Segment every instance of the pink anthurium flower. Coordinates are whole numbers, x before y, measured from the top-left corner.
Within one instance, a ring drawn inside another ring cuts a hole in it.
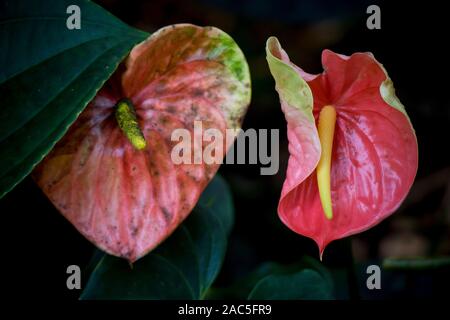
[[[133,49],[123,65],[105,85],[51,152],[35,170],[34,177],[38,184],[60,212],[89,240],[108,253],[125,258],[132,262],[138,259],[154,248],[169,235],[193,209],[201,193],[216,172],[220,164],[194,161],[190,163],[174,163],[171,154],[179,140],[173,141],[172,134],[175,129],[185,129],[194,136],[195,121],[202,121],[203,132],[210,128],[223,132],[227,129],[238,129],[250,100],[250,78],[247,64],[242,53],[234,41],[223,32],[215,28],[181,24],[162,28]],[[193,142],[192,155],[200,147]],[[228,141],[225,150],[233,143]]]
[[[323,73],[316,75],[306,73],[291,62],[276,38],[272,37],[267,40],[266,50],[268,63],[276,84],[287,123],[290,158],[278,208],[280,218],[291,230],[315,240],[322,256],[325,247],[332,241],[369,229],[394,212],[405,198],[414,180],[418,164],[418,148],[415,133],[404,107],[395,95],[394,87],[383,66],[369,53],[355,53],[349,57],[325,50],[322,55]]]

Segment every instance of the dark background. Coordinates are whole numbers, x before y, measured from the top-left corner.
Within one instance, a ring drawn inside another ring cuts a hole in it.
[[[260,165],[223,165],[220,171],[232,188],[236,210],[236,220],[224,265],[216,286],[225,286],[247,273],[263,261],[295,262],[304,254],[319,257],[315,243],[292,232],[279,221],[276,209],[287,163],[286,125],[265,59],[265,41],[271,35],[277,36],[293,62],[312,74],[321,72],[320,56],[323,49],[328,48],[336,52],[349,55],[357,51],[371,51],[387,70],[396,87],[398,96],[405,106],[415,128],[419,144],[419,168],[416,181],[406,201],[396,213],[374,228],[348,240],[335,241],[326,249],[323,262],[332,270],[339,298],[432,298],[449,296],[450,270],[442,268],[434,270],[406,271],[382,270],[382,290],[369,291],[365,289],[365,266],[373,263],[380,264],[386,258],[450,256],[450,163],[448,134],[450,127],[449,69],[450,59],[446,48],[449,36],[448,13],[441,2],[427,2],[327,1],[236,0],[190,1],[98,0],[99,4],[130,25],[151,32],[166,25],[184,22],[218,27],[232,36],[246,55],[251,72],[253,91],[251,104],[242,129],[253,128],[280,129],[280,171],[275,176],[260,176]],[[80,293],[66,289],[66,267],[71,264],[86,266],[94,249],[53,207],[31,179],[27,178],[0,201],[0,212],[2,216],[2,288],[12,296],[51,299],[76,299]],[[366,7],[371,4],[378,4],[381,9],[381,30],[367,30],[366,25]],[[351,262],[350,244],[356,266],[355,278],[348,270]]]

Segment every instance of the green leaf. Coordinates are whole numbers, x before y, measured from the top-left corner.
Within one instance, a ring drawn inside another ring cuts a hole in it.
[[[0,5],[0,80],[0,112],[0,198],[9,191],[29,173],[51,149],[62,136],[135,44],[144,40],[148,34],[129,27],[95,4],[85,0],[33,1],[15,0],[17,1],[2,1]],[[81,29],[69,30],[66,26],[66,19],[71,15],[66,12],[68,5],[78,5],[81,11]]]
[[[253,280],[259,279],[251,291],[248,297],[249,300],[324,300],[333,299],[333,284],[331,275],[327,269],[318,262],[313,259],[305,256],[300,263],[286,266],[282,266],[275,263],[267,264],[258,270],[253,276]]]
[[[289,300],[298,299],[314,300],[323,299],[334,299],[334,292],[333,279],[328,269],[316,260],[305,255],[299,262],[288,265],[283,265],[273,262],[266,262],[262,264],[245,277],[239,280],[229,287],[223,288],[212,288],[208,293],[208,299],[259,299],[263,300],[270,299],[285,299]]]
[[[272,274],[263,278],[263,279],[258,282],[249,295],[248,299],[253,300],[317,300],[332,299],[332,296],[329,283],[324,279],[320,273],[312,269],[303,269],[297,272],[286,274]]]
[[[156,249],[130,266],[125,260],[105,254],[96,265],[81,296],[81,299],[202,299],[219,272],[225,255],[227,240],[227,236],[234,213],[229,189],[224,180],[217,175],[210,183],[200,198],[199,203],[190,215],[171,236]]]
[[[228,236],[231,231],[231,229],[234,224],[234,214],[233,207],[234,209],[233,201],[230,189],[228,185],[221,176],[217,175],[215,177],[216,182],[211,184],[203,191],[202,196],[197,203],[197,207],[206,208],[210,208],[213,213],[217,216],[222,224],[225,231]]]

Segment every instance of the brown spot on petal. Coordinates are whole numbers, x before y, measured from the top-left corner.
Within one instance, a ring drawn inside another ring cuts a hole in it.
[[[196,88],[195,87],[192,91],[192,96],[195,97],[202,97],[204,92],[203,90]]]
[[[217,128],[225,135],[225,128],[230,127],[229,116],[232,111],[240,116],[244,114],[250,98],[250,91],[244,89],[249,80],[248,73],[243,81],[233,75],[234,68],[241,73],[246,61],[233,40],[216,28],[204,28],[184,24],[170,26],[154,33],[145,41],[134,47],[123,65],[106,84],[34,172],[38,184],[66,218],[92,242],[101,249],[111,254],[133,261],[152,250],[173,232],[179,223],[190,213],[202,191],[217,170],[218,166],[180,164],[175,166],[171,160],[171,151],[176,142],[170,140],[172,131],[177,128],[192,130],[195,120],[202,120],[205,128]],[[133,150],[121,133],[114,115],[114,104],[125,96],[133,101],[140,126],[148,143],[144,151]]]
[[[161,207],[161,211],[163,214],[164,218],[167,223],[170,223],[173,217],[173,215],[167,208],[163,207]]]
[[[169,105],[166,110],[167,112],[172,114],[175,113],[176,113],[176,108],[177,110],[176,106],[172,105]]]
[[[133,228],[132,226],[131,234],[134,239],[138,234],[139,232],[139,227],[135,226]]]

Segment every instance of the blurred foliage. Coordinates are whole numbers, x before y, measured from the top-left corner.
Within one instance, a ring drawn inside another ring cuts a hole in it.
[[[325,249],[323,265],[329,270],[334,283],[334,296],[339,299],[430,298],[448,296],[450,273],[448,267],[414,270],[382,268],[382,290],[368,290],[366,286],[367,266],[373,264],[382,266],[384,259],[436,258],[450,255],[450,156],[446,143],[450,121],[450,97],[448,93],[448,82],[442,79],[450,70],[450,60],[446,58],[447,11],[438,4],[428,6],[393,2],[370,1],[382,8],[382,30],[367,30],[366,25],[366,2],[350,1],[257,1],[232,1],[98,0],[97,2],[126,23],[149,32],[169,24],[185,22],[219,27],[233,37],[246,55],[251,70],[253,91],[252,102],[244,122],[244,128],[269,128],[280,129],[280,171],[275,176],[259,176],[259,165],[225,165],[220,168],[221,173],[231,186],[236,214],[223,267],[212,292],[229,287],[248,276],[267,261],[276,261],[281,265],[295,265],[303,255],[318,257],[318,251],[313,241],[298,235],[287,229],[277,217],[277,206],[288,158],[285,122],[266,62],[264,48],[266,39],[273,35],[278,37],[293,61],[311,73],[321,72],[320,54],[325,47],[346,55],[356,51],[371,51],[386,67],[396,86],[398,96],[407,109],[417,134],[420,155],[417,179],[407,199],[395,214],[374,228],[351,238],[354,261],[350,255],[346,240],[337,241]],[[57,298],[64,294],[75,299],[79,293],[66,291],[64,268],[71,263],[87,264],[92,252],[90,243],[81,236],[54,209],[30,180],[26,179],[0,202],[0,212],[4,213],[6,226],[21,226],[21,232],[35,241],[15,239],[16,244],[28,249],[26,257],[14,247],[7,246],[5,254],[15,265],[7,265],[4,274],[18,275],[5,280],[21,296],[25,287],[31,296],[40,294],[39,288],[46,287]],[[28,264],[20,261],[43,261],[42,265],[34,266],[41,277],[36,278],[29,274]],[[62,252],[55,240],[64,244],[66,249]],[[29,282],[34,282],[34,288],[29,288]],[[24,213],[15,215],[10,212]]]

